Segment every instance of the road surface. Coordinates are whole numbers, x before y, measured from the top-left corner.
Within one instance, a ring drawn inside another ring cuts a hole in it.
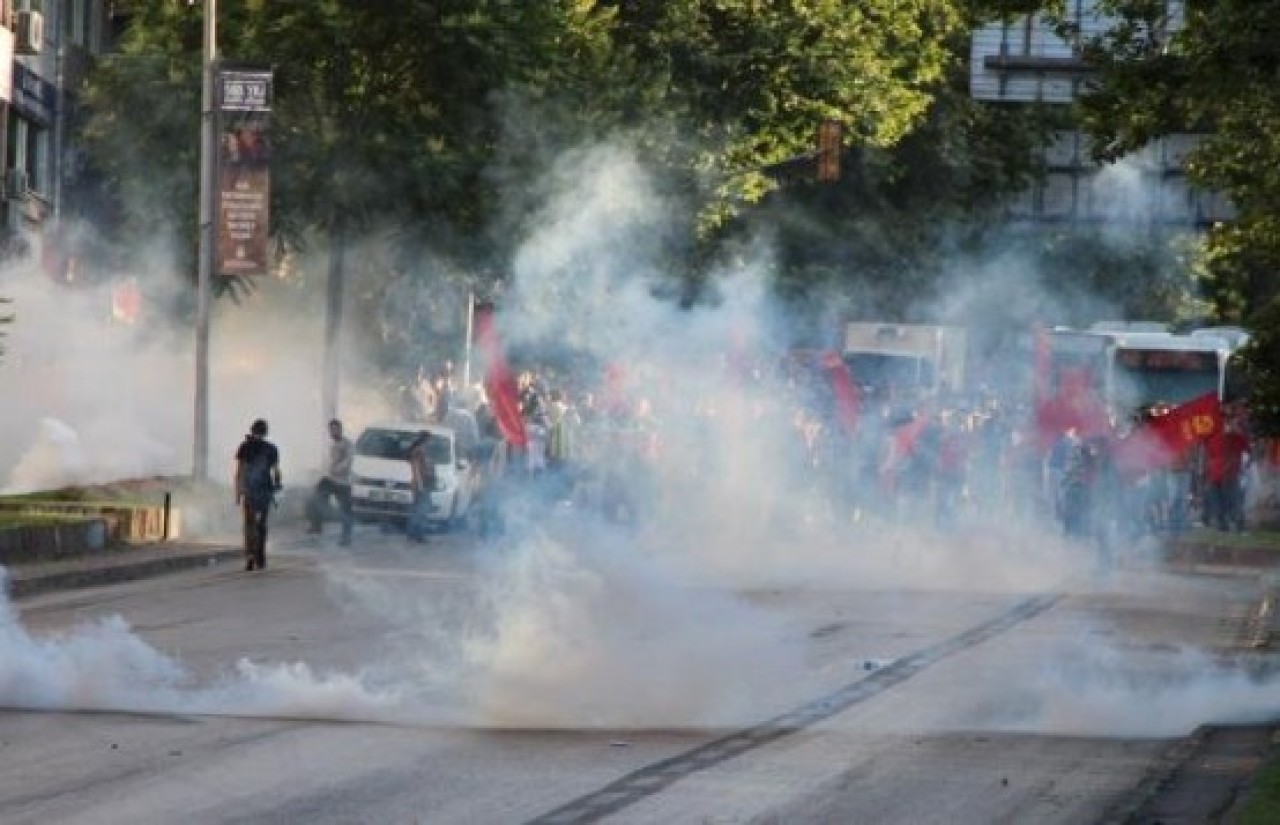
[[[1066,578],[1036,591],[982,587],[813,585],[733,588],[666,578],[659,566],[575,547],[550,535],[488,546],[452,536],[419,546],[363,526],[352,549],[282,531],[264,575],[225,565],[133,583],[19,601],[0,634],[0,765],[0,821],[7,823],[267,822],[492,823],[549,822],[690,823],[750,822],[1071,823],[1103,821],[1125,805],[1198,723],[1275,718],[1274,685],[1236,645],[1259,591],[1256,580],[1238,575],[1173,576],[1140,563],[1103,577]]]

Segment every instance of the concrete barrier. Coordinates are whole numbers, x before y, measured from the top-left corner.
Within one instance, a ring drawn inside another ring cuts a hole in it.
[[[21,516],[49,516],[67,520],[96,519],[105,523],[108,543],[143,544],[174,540],[182,537],[182,519],[180,510],[164,504],[155,506],[106,502],[69,502],[53,500],[33,500],[11,499],[0,501],[0,512]]]
[[[61,560],[105,553],[109,547],[107,521],[99,517],[84,520],[34,525],[22,525],[0,530],[0,565]]]

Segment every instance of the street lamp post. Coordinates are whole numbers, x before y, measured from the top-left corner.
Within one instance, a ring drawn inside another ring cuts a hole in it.
[[[193,478],[199,482],[209,478],[209,370],[210,326],[213,270],[215,265],[214,222],[216,190],[215,186],[217,155],[215,76],[217,60],[217,0],[204,0],[200,172],[199,183],[198,270],[196,332]]]

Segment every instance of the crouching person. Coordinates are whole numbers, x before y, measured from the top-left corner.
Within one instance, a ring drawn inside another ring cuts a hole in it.
[[[430,455],[430,432],[421,431],[411,446],[408,455],[411,472],[411,481],[413,496],[413,504],[405,530],[409,539],[416,542],[425,541],[428,532],[431,509],[431,493],[436,487],[435,465]]]
[[[326,471],[307,504],[307,513],[310,533],[319,534],[326,515],[332,512],[332,504],[335,499],[342,527],[340,544],[346,546],[350,544],[353,525],[352,502],[352,468],[354,456],[354,448],[352,442],[344,436],[342,423],[335,418],[329,424],[330,444]]]

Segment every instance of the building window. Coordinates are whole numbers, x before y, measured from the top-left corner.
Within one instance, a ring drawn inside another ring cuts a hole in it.
[[[50,151],[49,143],[50,131],[12,112],[9,119],[7,168],[23,171],[27,174],[27,186],[30,191],[47,193],[48,170]]]
[[[62,6],[60,10],[63,16],[62,27],[64,40],[86,49],[90,46],[91,18],[91,4],[86,0],[63,0]]]

